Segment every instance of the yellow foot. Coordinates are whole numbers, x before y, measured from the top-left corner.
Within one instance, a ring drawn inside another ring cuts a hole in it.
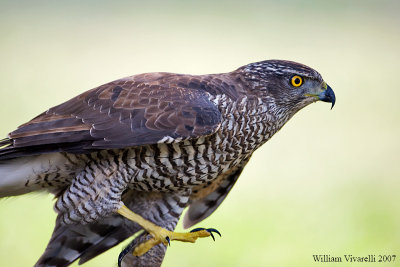
[[[140,244],[134,249],[133,254],[135,256],[140,256],[144,254],[148,251],[153,247],[161,243],[166,245],[170,244],[170,241],[176,240],[184,242],[190,242],[194,243],[198,238],[203,237],[207,237],[211,236],[215,241],[215,239],[212,233],[214,232],[221,236],[221,234],[215,229],[211,228],[207,229],[203,228],[198,228],[194,229],[190,232],[186,233],[178,233],[170,231],[158,226],[153,223],[134,213],[130,210],[124,205],[122,205],[118,212],[121,215],[137,223],[154,237]]]

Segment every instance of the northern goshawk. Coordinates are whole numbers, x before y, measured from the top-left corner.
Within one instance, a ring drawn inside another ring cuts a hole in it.
[[[118,264],[128,266],[157,266],[161,265],[168,243],[173,240],[193,242],[199,237],[206,237],[219,232],[214,229],[195,229],[188,233],[177,233],[173,231],[184,208],[189,206],[183,221],[185,228],[193,226],[207,217],[220,205],[236,181],[255,150],[271,138],[297,111],[318,100],[335,103],[335,95],[317,71],[298,63],[279,60],[269,60],[246,65],[230,73],[203,75],[186,75],[170,73],[146,73],[119,79],[88,91],[62,104],[52,108],[19,127],[0,142],[0,198],[44,190],[55,194],[57,199],[55,206],[58,216],[51,240],[36,266],[67,266],[78,259],[83,263],[112,247],[139,231],[145,229],[120,255]]]

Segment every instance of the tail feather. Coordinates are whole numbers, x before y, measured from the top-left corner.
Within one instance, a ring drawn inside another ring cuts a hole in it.
[[[119,216],[115,215],[107,218],[96,224],[80,225],[61,225],[58,217],[53,235],[44,253],[38,261],[35,266],[58,266],[56,267],[68,266],[73,262],[80,258],[79,265],[89,260],[121,242],[133,234],[132,232],[140,230],[138,225],[130,227],[124,223],[128,221]]]
[[[83,264],[93,258],[123,241],[141,229],[140,226],[128,220],[117,214],[115,214],[96,223],[90,224],[66,225],[61,222],[61,215],[57,216],[55,229],[45,251],[38,261],[35,266],[40,267],[48,266],[63,267],[68,266],[75,261],[79,259],[79,264]],[[128,198],[124,204],[131,208],[134,204],[134,198]]]
[[[104,238],[100,242],[94,243],[90,248],[86,249],[84,253],[80,257],[79,264],[82,264],[88,261],[106,251],[110,248],[113,247],[131,236],[141,229],[138,225],[130,222],[130,221],[123,219],[125,226],[119,227],[110,227],[112,228],[105,227],[101,224],[95,225],[98,230],[104,233]],[[125,225],[131,223],[131,226]]]
[[[57,217],[56,226],[51,239],[45,251],[35,266],[38,267],[50,266],[61,267],[67,266],[79,259],[79,265],[84,263],[123,241],[142,229],[139,225],[117,214],[115,214],[96,223],[84,225],[66,225],[61,223],[60,215]],[[170,205],[172,197],[161,193],[145,193],[130,190],[123,197],[123,201],[128,208],[159,225],[170,230],[174,229],[179,218],[168,213],[169,210],[164,211],[169,214],[157,215],[160,209],[158,206],[168,200]],[[120,263],[124,266],[160,266],[165,255],[166,247],[162,244],[160,244],[141,257],[133,257],[123,254],[120,258]],[[149,238],[146,232],[135,239],[127,249],[131,251],[141,242],[142,238]],[[177,206],[173,207],[175,215]],[[179,207],[180,211],[179,216],[183,209]]]

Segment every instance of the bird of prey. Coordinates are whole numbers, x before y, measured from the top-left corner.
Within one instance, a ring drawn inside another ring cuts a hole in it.
[[[197,228],[187,233],[173,232],[184,208],[189,207],[182,222],[185,228],[191,227],[208,217],[220,205],[231,189],[255,150],[271,138],[298,111],[308,105],[319,100],[335,104],[334,92],[314,69],[295,62],[279,60],[267,60],[246,65],[228,73],[201,75],[186,75],[170,73],[146,73],[123,78],[103,85],[83,93],[39,115],[9,134],[7,139],[0,140],[0,197],[9,197],[36,191],[46,191],[56,195],[55,209],[58,214],[54,231],[46,249],[35,266],[67,266],[76,260],[81,264],[91,259],[136,233],[141,232],[120,255],[118,262],[119,266],[160,266],[169,243],[174,240],[193,242],[200,237],[214,236],[218,231],[212,228]]]

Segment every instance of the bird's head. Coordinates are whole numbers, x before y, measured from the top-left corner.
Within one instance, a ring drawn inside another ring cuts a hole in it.
[[[311,103],[318,101],[330,102],[334,108],[335,100],[335,94],[329,85],[323,80],[321,75],[316,71],[309,67],[295,62],[279,60],[268,60],[247,65],[239,69],[244,75],[245,79],[249,84],[251,93],[256,95],[267,102],[273,102],[282,112],[286,112],[289,117],[293,115],[299,110]]]

